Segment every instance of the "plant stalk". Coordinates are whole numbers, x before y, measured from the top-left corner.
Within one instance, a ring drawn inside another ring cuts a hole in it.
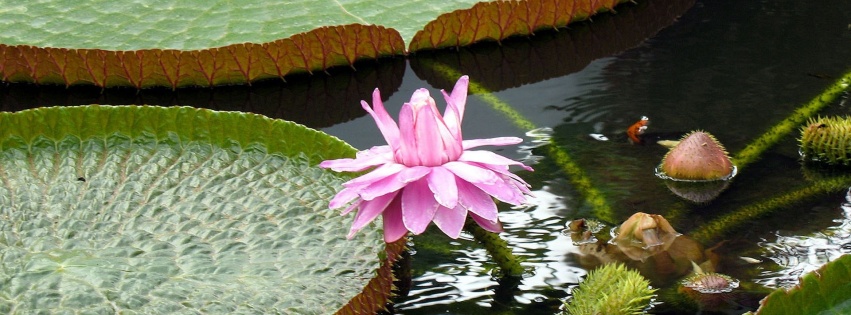
[[[464,225],[465,230],[472,234],[477,241],[484,246],[486,250],[498,265],[500,268],[500,272],[503,277],[520,277],[526,270],[521,266],[520,261],[513,253],[507,242],[496,233],[485,230],[473,221],[468,219]]]

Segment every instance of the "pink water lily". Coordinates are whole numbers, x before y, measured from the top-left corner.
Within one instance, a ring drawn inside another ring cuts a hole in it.
[[[373,106],[362,100],[362,106],[373,118],[388,144],[358,152],[355,159],[324,160],[319,166],[337,171],[359,172],[374,167],[371,172],[344,183],[344,188],[330,201],[329,208],[336,209],[352,203],[343,211],[343,215],[358,209],[348,237],[351,237],[379,215],[383,215],[384,237],[386,242],[394,242],[410,232],[420,235],[432,221],[449,237],[458,238],[468,215],[484,229],[494,232],[502,232],[494,198],[515,205],[524,204],[527,195],[531,195],[528,184],[508,170],[510,165],[517,165],[531,172],[530,167],[491,152],[470,149],[486,145],[512,145],[523,141],[516,137],[463,140],[461,126],[465,108],[469,78],[462,75],[450,94],[440,90],[448,104],[443,115],[439,114],[435,101],[425,88],[414,91],[410,101],[401,107],[398,125],[384,108],[378,88],[373,93]]]

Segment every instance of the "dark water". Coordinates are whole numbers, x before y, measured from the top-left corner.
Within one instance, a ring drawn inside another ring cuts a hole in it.
[[[0,87],[0,109],[12,111],[39,106],[93,104],[177,104],[216,109],[246,111],[299,122],[335,135],[361,149],[384,143],[376,127],[358,105],[378,86],[391,113],[396,113],[415,88],[450,89],[456,77],[446,75],[434,65],[445,65],[469,76],[521,117],[512,119],[480,95],[470,97],[464,124],[465,139],[525,135],[526,142],[515,148],[500,148],[499,153],[531,164],[537,171],[520,173],[532,186],[536,199],[529,207],[501,208],[500,217],[507,231],[503,234],[530,271],[521,279],[501,280],[491,276],[495,266],[486,252],[467,235],[454,241],[433,231],[412,238],[412,282],[407,296],[401,297],[393,310],[398,314],[554,314],[588,270],[610,259],[600,245],[576,245],[564,230],[571,219],[601,217],[610,228],[636,212],[664,214],[685,238],[693,238],[689,250],[714,259],[714,269],[741,280],[741,287],[717,305],[699,307],[675,290],[686,270],[659,257],[625,262],[642,272],[660,291],[652,313],[741,313],[753,309],[769,289],[794,285],[799,276],[851,250],[851,207],[845,193],[851,181],[812,192],[822,177],[841,176],[845,170],[826,175],[800,165],[795,130],[741,170],[731,183],[712,203],[695,205],[674,195],[653,172],[667,149],[652,142],[633,146],[623,131],[644,114],[652,119],[647,139],[677,139],[690,130],[706,130],[716,136],[733,156],[851,69],[851,1],[755,1],[670,0],[625,4],[616,14],[600,16],[566,30],[452,51],[426,52],[402,58],[357,63],[357,71],[333,68],[328,74],[288,78],[288,82],[262,82],[249,87],[226,87],[214,89],[142,90],[41,87],[18,85]],[[553,146],[567,153],[604,199],[610,211],[603,213],[586,198],[587,190],[575,185],[576,177],[564,172],[564,163],[553,158]],[[819,114],[850,114],[846,94]],[[722,229],[707,228],[735,213],[756,213],[760,215],[727,222]],[[604,134],[609,141],[594,140],[590,134]]]
[[[622,131],[643,115],[651,117],[650,134],[658,139],[677,139],[689,130],[705,130],[716,136],[733,156],[822,91],[845,72],[851,70],[851,3],[844,1],[809,3],[797,1],[668,1],[669,9],[683,15],[644,41],[624,34],[618,38],[605,32],[633,32],[622,20],[663,23],[641,15],[651,9],[658,16],[662,9],[637,6],[562,33],[541,35],[548,41],[529,40],[478,47],[469,50],[415,56],[400,87],[387,103],[398,107],[415,87],[427,85],[450,89],[451,81],[427,70],[430,62],[449,64],[495,91],[494,95],[537,126],[552,128],[550,140],[567,151],[607,199],[617,224],[636,211],[666,215],[677,230],[687,237],[729,214],[745,212],[814,185],[799,162],[796,130],[743,169],[717,199],[707,205],[695,205],[674,196],[652,172],[667,150],[655,144],[631,145]],[[590,269],[607,260],[594,255],[601,249],[575,245],[563,231],[571,219],[593,216],[594,210],[543,148],[531,149],[537,173],[522,175],[533,182],[537,200],[535,206],[501,211],[507,232],[503,235],[533,271],[519,282],[502,282],[489,274],[494,266],[483,249],[469,240],[453,241],[437,235],[412,238],[414,279],[410,294],[395,306],[398,314],[554,314],[568,293]],[[741,280],[741,287],[718,304],[696,305],[674,289],[688,267],[671,268],[661,259],[628,262],[662,288],[654,313],[717,313],[740,314],[755,308],[769,289],[795,284],[799,276],[850,250],[851,232],[845,191],[851,184],[783,202],[753,218],[730,223],[727,229],[698,239],[699,250],[711,248],[717,270]],[[480,98],[472,97],[465,126],[470,138],[527,133]],[[367,117],[323,129],[363,148],[382,143]],[[838,101],[819,114],[848,114],[849,108]],[[605,55],[590,56],[577,45],[588,45]],[[589,134],[604,134],[611,140],[604,142],[592,139]],[[530,158],[522,152],[500,152],[519,158]],[[620,42],[607,46],[599,44],[601,38]],[[575,64],[561,66],[565,60],[580,60]]]

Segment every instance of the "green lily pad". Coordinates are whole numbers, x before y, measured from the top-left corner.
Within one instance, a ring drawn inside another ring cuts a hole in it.
[[[0,80],[10,82],[30,82],[61,85],[92,84],[103,87],[124,86],[139,88],[163,86],[172,88],[246,83],[264,79],[281,78],[291,73],[310,72],[336,66],[353,65],[354,61],[406,54],[405,39],[410,40],[408,51],[467,45],[484,40],[501,40],[512,36],[529,35],[540,29],[563,27],[572,21],[583,20],[598,12],[612,10],[615,5],[627,0],[588,1],[584,0],[553,0],[480,2],[475,0],[442,1],[440,5],[424,0],[394,2],[367,0],[324,1],[244,2],[219,0],[167,2],[150,0],[36,1],[11,0],[0,8],[0,65]]]
[[[617,4],[628,0],[598,0],[594,1],[580,0],[531,0],[527,1],[502,1],[480,2],[468,9],[456,11],[442,15],[425,25],[423,30],[417,32],[409,43],[409,50],[413,51],[438,48],[462,46],[485,40],[499,41],[512,36],[525,36],[532,35],[537,31],[544,29],[554,29],[565,26],[572,22],[584,20],[599,12],[611,11]]]
[[[250,1],[206,0],[172,1],[142,0],[39,1],[7,0],[0,11],[0,26],[4,31],[0,36],[0,43],[11,45],[30,45],[44,47],[101,49],[106,50],[172,49],[181,50],[198,50],[241,43],[263,43],[285,38],[321,27],[354,24],[381,25],[397,30],[405,41],[411,39],[417,31],[440,14],[470,7],[480,0],[459,0],[441,1],[439,5],[431,1],[421,0],[389,2],[372,0]]]
[[[851,255],[844,255],[839,258],[828,263],[818,270],[809,273],[802,277],[799,285],[789,290],[781,289],[776,290],[765,298],[756,314],[851,314]]]
[[[101,313],[105,314],[240,313],[328,314],[350,308],[373,313],[388,301],[393,276],[388,272],[401,247],[397,245],[385,246],[380,229],[376,225],[352,240],[344,239],[352,218],[328,209],[327,204],[345,178],[315,166],[320,160],[351,155],[355,150],[338,139],[299,125],[252,114],[213,111],[190,108],[85,106],[44,108],[0,115],[0,313]]]

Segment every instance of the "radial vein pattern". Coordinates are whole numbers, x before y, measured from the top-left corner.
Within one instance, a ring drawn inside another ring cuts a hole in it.
[[[380,235],[369,235],[353,241],[344,240],[346,219],[324,206],[341,180],[308,164],[305,158],[265,154],[263,147],[224,148],[201,142],[181,142],[177,136],[164,139],[143,136],[134,139],[117,133],[105,138],[80,139],[72,136],[56,141],[42,137],[30,144],[12,139],[4,141],[0,162],[0,313],[23,311],[47,311],[57,313],[250,313],[332,313],[363,289],[380,264],[375,254],[384,250]]]

